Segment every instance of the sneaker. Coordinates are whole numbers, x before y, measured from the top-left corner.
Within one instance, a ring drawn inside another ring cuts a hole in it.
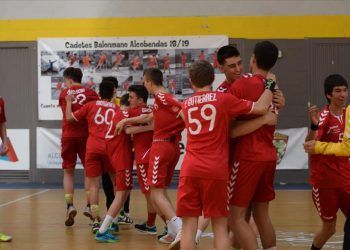
[[[172,243],[175,239],[175,237],[170,234],[167,234],[165,235],[159,239],[159,242],[166,244],[168,244]]]
[[[118,224],[121,225],[130,225],[134,222],[133,221],[129,215],[128,213],[123,212],[122,211],[118,217]]]
[[[92,233],[95,234],[97,233],[100,227],[100,223],[96,220],[95,221],[92,225]]]
[[[155,225],[153,226],[148,226],[146,222],[145,223],[139,224],[135,224],[135,228],[139,231],[143,233],[145,233],[153,235],[157,234],[157,229]]]
[[[107,231],[103,233],[101,233],[97,231],[95,238],[96,241],[100,243],[112,243],[119,242],[119,238],[118,237],[111,234]]]
[[[169,249],[172,250],[179,250],[180,248],[180,244],[182,231],[180,230],[177,234],[174,241],[171,244],[170,242]]]
[[[93,221],[93,217],[91,211],[91,207],[89,206],[85,206],[83,214],[85,214],[83,215],[89,218],[90,218],[91,221]]]
[[[0,234],[0,242],[8,242],[12,240],[12,237],[8,235],[1,233]]]
[[[118,223],[116,223],[112,222],[109,227],[108,230],[110,233],[115,234],[119,233],[119,228]]]
[[[68,226],[72,226],[74,223],[74,217],[76,216],[77,212],[77,210],[73,207],[75,206],[69,206],[69,208],[67,210],[65,225]]]
[[[161,234],[157,236],[158,240],[159,240],[164,236],[168,234],[167,226],[164,226],[163,232]]]

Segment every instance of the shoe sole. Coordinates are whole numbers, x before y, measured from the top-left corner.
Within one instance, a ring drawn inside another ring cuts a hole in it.
[[[77,212],[78,211],[74,210],[70,212],[66,221],[65,220],[65,225],[68,226],[72,226],[74,223],[74,217],[76,216]]]
[[[119,240],[113,241],[103,240],[99,240],[95,239],[96,242],[101,243],[115,243],[119,242]]]
[[[85,212],[82,214],[87,217],[92,221],[94,220],[91,213]]]
[[[135,228],[137,231],[143,233],[141,234],[155,235],[157,234],[157,232],[153,232],[145,231]]]

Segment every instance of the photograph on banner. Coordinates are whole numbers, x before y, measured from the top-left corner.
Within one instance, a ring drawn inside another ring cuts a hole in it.
[[[118,98],[126,93],[129,86],[143,83],[143,70],[151,68],[159,68],[164,74],[164,85],[170,93],[174,94],[179,100],[183,100],[193,93],[189,83],[188,68],[191,63],[200,60],[205,60],[211,63],[215,69],[215,74],[220,74],[217,59],[217,49],[228,44],[228,36],[186,36],[184,37],[136,37],[114,38],[44,38],[38,40],[38,64],[39,114],[39,120],[59,120],[63,118],[58,106],[58,98],[61,91],[65,88],[63,76],[64,70],[69,67],[76,67],[81,69],[83,73],[82,84],[97,91],[103,77],[112,76],[117,78],[119,83],[117,94]]]
[[[5,156],[0,156],[0,170],[29,170],[30,165],[29,156],[30,151],[29,140],[29,129],[7,129],[7,133],[9,144],[9,149]],[[2,145],[0,145],[0,150],[1,152]]]

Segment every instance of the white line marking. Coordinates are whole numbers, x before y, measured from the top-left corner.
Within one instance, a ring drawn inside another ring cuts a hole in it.
[[[51,189],[46,189],[41,191],[40,191],[33,194],[29,195],[16,199],[12,201],[10,201],[6,203],[0,204],[0,208],[17,202],[23,200],[30,198],[34,196],[36,196],[49,191]]]

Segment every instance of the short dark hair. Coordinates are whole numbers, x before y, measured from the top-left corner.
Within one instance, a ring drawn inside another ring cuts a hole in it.
[[[104,80],[112,82],[115,86],[115,88],[118,88],[118,81],[116,77],[110,76],[105,76],[107,77],[103,77],[102,80]]]
[[[70,79],[74,82],[77,83],[81,83],[83,75],[83,74],[80,68],[69,67],[65,69],[63,73],[63,77]]]
[[[212,84],[215,78],[214,69],[210,63],[202,60],[203,61],[197,61],[191,64],[189,68],[189,73],[190,79],[193,85],[200,88],[207,86]]]
[[[236,57],[240,56],[240,54],[237,48],[231,45],[227,45],[220,48],[217,53],[217,59],[220,65],[224,65],[227,58]]]
[[[138,98],[142,98],[144,103],[147,103],[148,97],[148,92],[146,88],[142,85],[131,85],[130,87],[129,85],[128,91],[130,92],[134,92]]]
[[[145,70],[144,71],[143,76],[147,78],[148,80],[152,81],[155,85],[160,86],[164,85],[163,84],[163,76],[162,71],[156,68],[150,68]]]
[[[340,86],[344,86],[347,88],[348,88],[348,84],[346,80],[342,75],[338,74],[332,74],[328,76],[327,76],[325,80],[324,81],[324,89],[325,95],[327,99],[328,103],[330,103],[330,99],[326,96],[328,95],[332,95],[332,94],[334,87]]]
[[[115,87],[113,83],[109,81],[103,80],[102,81],[99,86],[99,94],[101,98],[102,99],[106,99],[111,100],[114,94],[114,91]]]
[[[277,60],[278,56],[278,49],[276,45],[269,41],[264,41],[260,42],[255,45],[253,53],[255,57],[258,68],[263,70],[268,71],[274,66]]]
[[[129,100],[129,94],[127,93],[123,95],[122,95],[120,99],[120,105],[127,106],[131,105],[130,104],[128,98]]]

